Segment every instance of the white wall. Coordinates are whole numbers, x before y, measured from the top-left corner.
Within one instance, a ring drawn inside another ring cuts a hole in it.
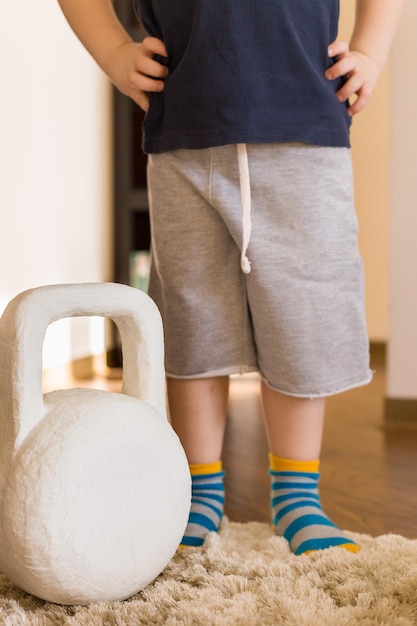
[[[390,195],[390,262],[389,266],[390,314],[388,364],[388,385],[387,394],[389,398],[417,399],[417,119],[416,115],[417,87],[416,79],[417,69],[417,41],[415,29],[417,22],[417,4],[415,0],[407,0],[392,55],[391,66],[391,88],[390,92],[391,116]]]
[[[68,27],[56,1],[6,2],[0,11],[0,72],[2,93],[0,113],[0,312],[11,298],[22,290],[44,284],[109,280],[110,274],[110,202],[111,198],[110,129],[110,86]],[[59,331],[52,326],[45,345],[45,362],[49,365],[79,357],[91,351],[88,327],[97,321],[78,320],[71,322],[58,322]]]

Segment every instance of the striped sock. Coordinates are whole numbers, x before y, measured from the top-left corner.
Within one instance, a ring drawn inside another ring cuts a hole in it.
[[[181,542],[181,547],[188,546],[201,546],[204,542],[206,535],[211,531],[217,531],[219,527],[223,514],[224,498],[224,487],[223,480],[224,474],[221,461],[207,464],[189,464],[192,481],[192,487],[191,508],[188,522],[184,536]]]
[[[297,555],[327,548],[334,546],[342,547],[351,552],[357,552],[360,548],[357,544],[343,535],[342,531],[332,523],[321,508],[318,490],[319,472],[319,461],[303,462],[284,459],[270,454],[271,496],[272,521],[276,534],[285,537],[289,543],[291,551]]]

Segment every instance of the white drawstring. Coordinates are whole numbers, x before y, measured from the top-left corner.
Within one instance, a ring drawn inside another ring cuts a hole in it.
[[[241,269],[246,274],[250,273],[251,269],[251,264],[246,254],[249,244],[251,233],[251,194],[249,168],[247,150],[246,144],[237,144],[238,167],[239,167],[240,186],[242,210],[242,239],[241,262]]]

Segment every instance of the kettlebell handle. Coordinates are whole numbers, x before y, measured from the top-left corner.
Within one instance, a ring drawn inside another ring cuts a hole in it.
[[[52,323],[65,317],[98,316],[107,317],[114,321],[120,333],[123,355],[122,392],[154,406],[166,419],[163,328],[160,314],[154,302],[142,291],[125,285],[113,283],[85,283],[81,284],[51,285],[28,290],[15,297],[7,306],[0,320],[0,411],[5,425],[4,410],[11,410],[14,422],[11,433],[11,420],[9,415],[6,438],[10,444],[18,445],[43,416],[42,369],[42,350],[47,328]]]

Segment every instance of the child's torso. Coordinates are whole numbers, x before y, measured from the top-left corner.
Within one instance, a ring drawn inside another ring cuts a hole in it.
[[[149,34],[161,38],[167,45],[169,73],[163,94],[151,95],[151,106],[145,125],[145,149],[151,153],[181,148],[199,148],[238,142],[304,141],[322,145],[349,145],[349,121],[345,106],[338,102],[334,94],[336,86],[324,78],[324,70],[331,64],[327,52],[328,44],[337,37],[339,0],[135,0],[139,16]]]

